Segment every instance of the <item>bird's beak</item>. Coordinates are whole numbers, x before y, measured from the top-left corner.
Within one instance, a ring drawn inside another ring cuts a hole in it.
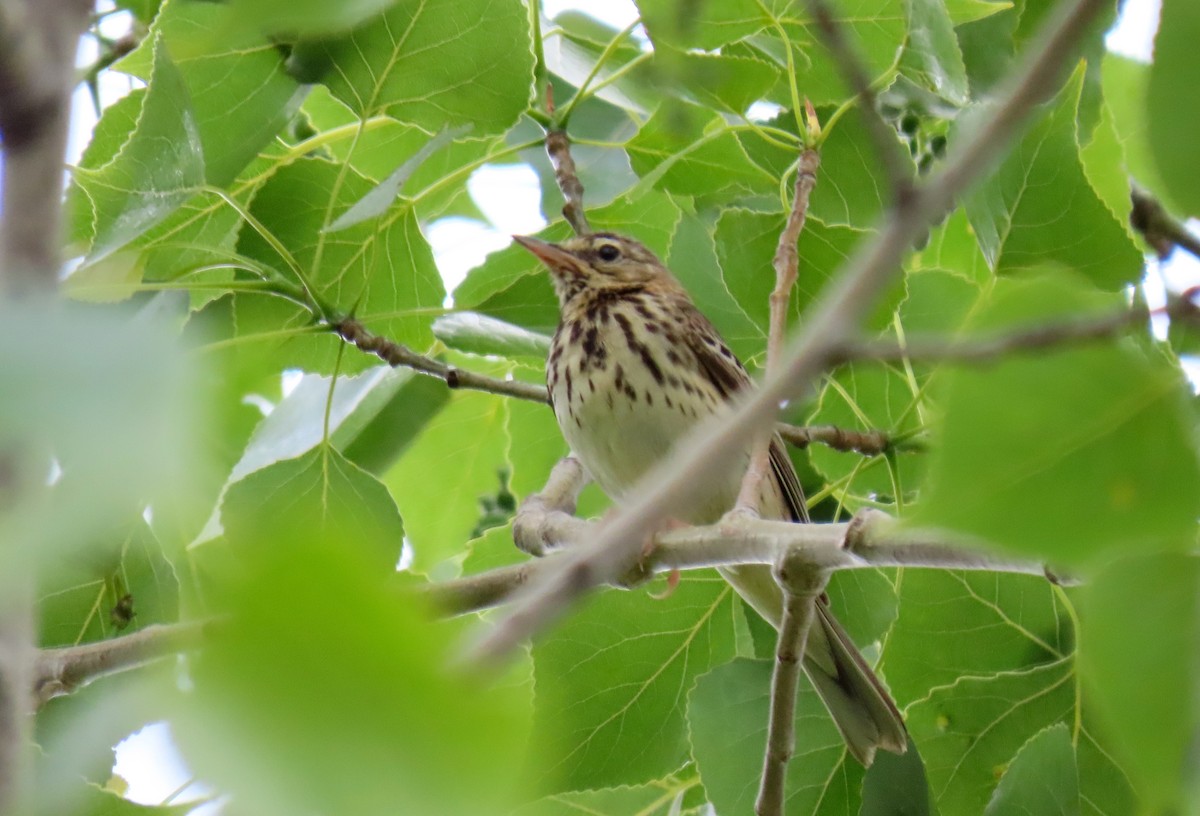
[[[568,252],[557,245],[537,238],[527,236],[513,235],[514,240],[534,255],[550,268],[556,270],[574,266],[575,258]]]

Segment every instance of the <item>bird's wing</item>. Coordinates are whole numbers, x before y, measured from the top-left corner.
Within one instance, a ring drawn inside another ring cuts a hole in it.
[[[717,331],[703,315],[692,308],[693,331],[684,332],[685,339],[697,361],[701,372],[715,385],[724,399],[729,400],[738,392],[752,385],[751,379],[741,363],[724,342]],[[776,433],[770,442],[769,457],[772,471],[778,484],[791,519],[798,522],[809,522],[805,497],[796,472],[781,437]]]

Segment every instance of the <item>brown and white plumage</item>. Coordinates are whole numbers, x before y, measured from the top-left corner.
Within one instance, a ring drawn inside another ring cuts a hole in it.
[[[555,414],[567,442],[595,480],[617,502],[702,419],[727,411],[734,394],[753,385],[748,373],[677,280],[645,246],[624,236],[595,232],[556,245],[524,236],[516,239],[549,267],[560,304],[560,320],[547,362],[547,382]],[[855,756],[868,765],[877,747],[904,752],[908,738],[896,708],[822,599],[806,651],[804,666]],[[776,436],[770,444],[771,479],[763,479],[759,505],[764,517],[801,522],[808,518],[801,486],[781,439]],[[755,566],[721,570],[740,595],[771,623],[778,627],[783,597],[767,567]],[[734,505],[750,452],[719,474],[706,474],[709,487],[688,521],[699,524],[714,523]]]

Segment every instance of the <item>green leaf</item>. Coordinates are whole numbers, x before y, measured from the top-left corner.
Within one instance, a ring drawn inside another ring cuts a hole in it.
[[[688,721],[693,755],[710,800],[719,813],[753,813],[765,749],[770,702],[770,686],[773,661],[740,658],[715,668],[699,677],[688,699]],[[795,754],[788,766],[785,793],[786,813],[807,816],[858,816],[864,769],[848,757],[844,742],[807,678],[801,680],[797,701]]]
[[[938,808],[943,814],[981,813],[991,797],[998,773],[1034,731],[1072,719],[1076,702],[1070,661],[1062,661],[1026,671],[985,678],[965,677],[950,686],[936,687],[929,695],[906,708],[906,723],[913,738],[920,747]]]
[[[524,806],[515,811],[513,816],[623,816],[630,814],[641,816],[676,816],[680,813],[681,802],[688,792],[698,790],[698,780],[679,781],[672,777],[661,781],[641,785],[585,791],[568,791],[545,798]]]
[[[882,669],[891,690],[902,707],[940,687],[952,685],[962,677],[1000,677],[1065,659],[1070,652],[1072,634],[1064,628],[1065,609],[1046,581],[1037,577],[926,570],[906,570],[899,585],[900,615],[888,638]]]
[[[1011,358],[987,368],[955,368],[943,375],[945,417],[928,465],[928,485],[910,522],[945,527],[982,538],[1012,551],[1062,564],[1081,564],[1105,553],[1133,547],[1176,545],[1192,540],[1200,501],[1200,473],[1185,385],[1177,369],[1158,354],[1125,342],[1111,342]],[[973,325],[993,332],[1124,308],[1122,300],[1088,289],[1072,277],[1043,275],[998,283]]]
[[[689,574],[666,599],[657,600],[644,591],[599,593],[558,627],[534,643],[536,694],[533,740],[550,759],[543,771],[546,790],[570,790],[643,783],[681,767],[688,753],[684,719],[685,695],[698,675],[733,657],[737,608],[731,587],[716,576]]]
[[[900,755],[884,751],[878,752],[872,765],[868,768],[863,782],[862,803],[858,816],[929,816],[938,812],[932,800],[922,759],[910,737],[907,751]]]
[[[1014,3],[1006,0],[946,0],[946,7],[953,24],[957,26],[990,16],[1002,11],[1013,8]]]
[[[747,198],[778,199],[778,178],[751,161],[737,135],[721,117],[704,109],[682,103],[663,105],[625,146],[634,171],[663,191],[678,195],[694,196],[701,206]]]
[[[643,22],[653,38],[683,50],[691,48],[711,50],[761,30],[768,22],[762,6],[752,0],[731,0],[708,3],[688,9],[688,13],[682,14],[676,0],[636,0]]]
[[[881,570],[866,570],[856,569],[839,571],[832,576],[827,591],[829,602],[838,619],[856,643],[866,646],[883,640],[898,616],[899,601],[893,577]]]
[[[489,256],[485,264],[471,271],[454,293],[456,307],[484,313],[536,332],[550,335],[558,325],[558,303],[545,267],[528,252],[515,243]],[[660,257],[666,257],[681,209],[670,197],[653,191],[647,191],[640,194],[623,196],[607,205],[590,210],[587,214],[593,229],[619,232],[630,235],[646,245]],[[562,241],[571,234],[564,222],[558,221],[538,233],[538,237],[552,241]]]
[[[769,326],[769,296],[775,285],[774,256],[786,217],[781,213],[761,213],[732,208],[723,211],[716,223],[714,237],[725,285],[744,313],[753,320],[764,338]],[[811,216],[806,222],[797,244],[800,259],[797,284],[793,287],[789,316],[793,321],[810,306],[841,269],[865,233],[845,227],[828,226]],[[900,291],[886,299],[870,322],[877,327],[881,323],[880,314],[889,316],[898,303]]]
[[[244,811],[271,816],[308,811],[361,814],[506,812],[517,787],[516,774],[525,748],[528,689],[522,682],[488,682],[448,668],[458,652],[462,626],[431,622],[428,611],[390,584],[390,574],[362,552],[356,528],[329,527],[265,540],[240,577],[224,586],[227,619],[188,669],[195,691],[173,722],[181,748],[196,773],[232,795]],[[337,762],[331,766],[331,746],[337,745]]]
[[[841,117],[828,134],[821,148],[822,169],[818,173],[818,180],[811,197],[810,213],[829,227],[844,226],[865,230],[874,228],[883,212],[888,182],[875,145],[858,110],[854,108]],[[899,162],[903,172],[910,177],[916,173],[910,156],[903,155]],[[905,153],[897,139],[896,148],[901,154]]]
[[[1200,671],[1195,658],[1195,645],[1200,635],[1200,564],[1192,554],[1137,554],[1106,567],[1080,592],[1082,605],[1081,668],[1103,716],[1104,723],[1116,739],[1115,750],[1136,776],[1147,812],[1184,811],[1200,792],[1194,770],[1195,735],[1200,727]]]
[[[986,258],[998,274],[1010,273],[1054,261],[1074,267],[1102,287],[1114,290],[1138,280],[1142,273],[1142,255],[1090,185],[1082,169],[1075,133],[1076,113],[1084,76],[1081,69],[1060,94],[1051,114],[1035,124],[994,174],[967,195],[966,208]]]
[[[330,3],[319,0],[233,0],[231,18],[233,27],[257,27],[267,33],[306,37],[327,35],[349,30],[393,4],[396,0],[352,0],[348,2]]]
[[[761,352],[765,345],[765,335],[762,329],[740,304],[728,287],[719,262],[714,236],[715,229],[708,221],[693,214],[684,214],[679,223],[666,259],[668,266],[689,292],[698,308],[715,326],[731,349],[744,361]]]
[[[1171,211],[1181,211],[1181,207],[1173,201],[1172,189],[1163,180],[1151,145],[1148,119],[1145,108],[1149,85],[1150,66],[1114,53],[1105,55],[1102,70],[1102,79],[1105,107],[1111,110],[1113,125],[1122,148],[1125,167],[1129,175],[1142,187],[1152,191]]]
[[[405,519],[406,532],[414,553],[413,569],[425,573],[446,559],[463,552],[480,516],[479,499],[496,492],[509,447],[506,431],[508,400],[491,394],[462,391],[454,394],[446,407],[426,424],[404,455],[383,477]]]
[[[450,143],[455,136],[464,132],[468,129],[464,127],[453,130],[444,129],[427,141],[382,181],[356,202],[326,229],[326,232],[335,232],[381,215],[389,208],[399,195],[406,182],[427,158],[446,144]]]
[[[901,71],[919,85],[955,106],[965,106],[970,100],[970,91],[962,53],[944,0],[908,0],[909,38],[901,63]]]
[[[429,0],[420,4],[399,3],[342,38],[298,45],[297,54],[318,54],[331,65],[324,79],[332,93],[363,118],[383,113],[434,133],[445,125],[472,123],[478,133],[498,133],[507,129],[525,109],[529,101],[533,63],[527,12],[520,4],[491,1],[483,4],[461,0]]]
[[[1032,738],[1021,748],[1006,771],[988,804],[985,816],[997,816],[1017,812],[1031,816],[1079,816],[1080,802],[1075,754],[1066,724],[1059,724],[1045,729]]]
[[[106,536],[94,531],[93,541],[86,554],[47,563],[39,576],[40,645],[44,648],[98,641],[120,634],[126,634],[153,624],[172,623],[179,619],[179,580],[152,531],[141,518],[122,529],[117,527]]]
[[[1196,132],[1200,130],[1200,112],[1192,105],[1180,103],[1192,97],[1195,79],[1200,72],[1200,58],[1195,45],[1200,35],[1200,6],[1188,0],[1163,0],[1158,32],[1155,39],[1154,60],[1151,66],[1143,116],[1147,124],[1149,141],[1161,177],[1173,199],[1182,209],[1181,215],[1200,216],[1200,193],[1193,182],[1200,174],[1200,160],[1191,146]]]
[[[436,319],[432,328],[436,337],[448,346],[460,351],[482,355],[494,355],[511,359],[525,359],[539,363],[544,362],[550,346],[550,338],[544,334],[529,331],[489,316],[472,312],[458,312]]]
[[[306,91],[284,72],[282,55],[256,27],[240,24],[232,9],[224,4],[168,0],[153,24],[151,37],[115,67],[147,81],[152,89],[157,83],[150,75],[152,59],[149,43],[161,40],[176,59],[180,79],[187,90],[183,98],[190,99],[204,158],[204,177],[210,185],[227,186],[275,135],[299,106]]]
[[[661,91],[646,72],[626,67],[635,59],[645,59],[645,54],[636,41],[628,36],[614,48],[609,48],[619,31],[580,11],[567,9],[554,16],[554,27],[545,32],[544,53],[548,70],[578,89],[586,83],[594,70],[589,92],[613,106],[645,116],[658,105]],[[574,110],[572,116],[572,132],[576,130],[579,121]],[[607,48],[610,52],[602,64],[599,59]],[[592,186],[584,184],[590,192]]]
[[[372,563],[382,576],[392,570],[399,560],[404,531],[395,503],[380,482],[354,465],[331,447],[323,445],[297,458],[281,461],[256,471],[230,486],[221,507],[221,520],[228,541],[237,548],[256,550],[269,546],[269,542],[284,542],[309,536],[318,540],[339,539],[356,553],[362,563]]]
[[[853,95],[843,79],[839,63],[829,51],[820,27],[809,15],[807,7],[801,6],[799,15],[794,5],[784,0],[774,0],[773,18],[780,23],[787,40],[776,39],[775,28],[770,28],[750,40],[770,56],[785,70],[788,64],[786,50],[791,48],[797,83],[801,93],[815,105],[839,105]],[[832,7],[831,19],[851,42],[858,59],[872,81],[896,67],[907,36],[908,17],[904,0],[841,0]],[[775,101],[788,106],[792,105],[790,92],[785,94],[782,88],[776,91]]]
[[[444,289],[430,250],[410,207],[398,203],[379,221],[360,224],[331,235],[321,230],[363,196],[373,185],[353,170],[342,171],[338,165],[319,159],[302,159],[279,169],[256,194],[251,213],[290,252],[306,282],[323,301],[343,315],[352,311],[374,333],[422,352],[432,344],[431,320],[444,299]],[[244,334],[306,325],[312,319],[306,311],[278,298],[238,296],[239,328]],[[327,336],[287,340],[303,369],[324,371],[332,369],[340,344]],[[299,282],[296,273],[258,233],[247,225],[242,228],[239,251]],[[369,356],[354,354],[343,357],[342,368],[358,369],[372,362]]]
[[[763,98],[778,80],[780,72],[777,66],[764,59],[745,56],[683,52],[661,47],[655,50],[655,66],[666,74],[700,105],[713,109],[724,109],[736,114],[743,114],[755,102]]]
[[[74,181],[87,197],[94,220],[88,262],[95,263],[131,241],[168,216],[197,192],[205,177],[205,157],[202,150],[199,126],[183,76],[170,58],[162,37],[154,37],[146,47],[152,51],[153,66],[149,89],[142,98],[142,107],[134,130],[109,162],[94,169],[76,168]]]
[[[334,442],[342,449],[345,456],[360,467],[377,475],[389,469],[430,419],[438,414],[450,400],[451,392],[442,380],[397,368],[385,387],[373,389],[363,403],[333,435]]]

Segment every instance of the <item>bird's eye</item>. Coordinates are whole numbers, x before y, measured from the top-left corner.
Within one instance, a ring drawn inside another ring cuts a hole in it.
[[[597,251],[598,257],[602,260],[609,262],[617,260],[620,256],[620,250],[616,245],[607,243],[600,246]]]

